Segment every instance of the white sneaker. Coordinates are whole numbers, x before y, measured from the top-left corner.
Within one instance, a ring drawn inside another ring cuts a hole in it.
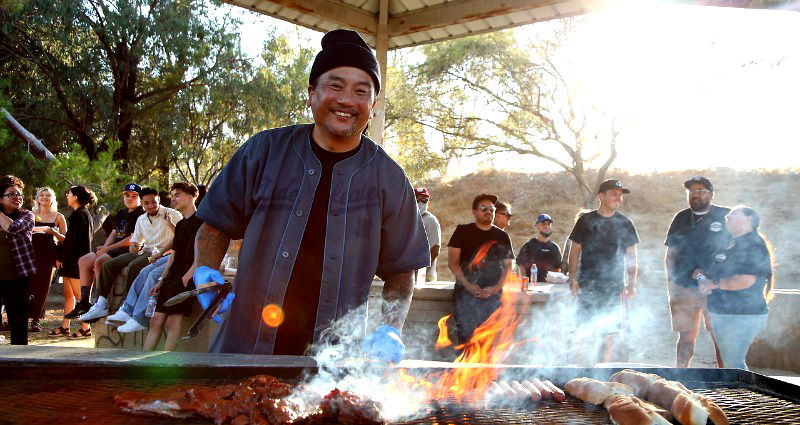
[[[116,326],[119,322],[119,324],[123,324],[130,320],[131,316],[123,310],[121,309],[115,313],[111,315],[106,318],[106,324]],[[115,323],[108,323],[113,322]]]
[[[117,328],[117,332],[122,333],[130,333],[145,330],[146,328],[137,322],[135,319],[131,318],[124,324],[118,327]]]
[[[104,317],[108,315],[108,310],[107,307],[99,308],[97,303],[90,308],[88,312],[78,317],[78,321],[87,321],[97,319]]]

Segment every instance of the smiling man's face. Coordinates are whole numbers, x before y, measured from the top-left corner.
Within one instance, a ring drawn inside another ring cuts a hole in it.
[[[323,73],[317,80],[316,85],[308,88],[309,96],[308,104],[311,108],[315,123],[325,140],[317,140],[318,143],[335,143],[339,141],[348,142],[360,139],[360,134],[366,127],[373,112],[376,100],[373,82],[369,74],[358,68],[350,67],[338,67]]]

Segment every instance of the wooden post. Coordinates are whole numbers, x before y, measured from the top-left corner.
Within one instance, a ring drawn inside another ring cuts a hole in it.
[[[369,135],[371,139],[381,146],[383,143],[383,136],[385,124],[385,108],[386,106],[385,97],[387,90],[386,84],[387,80],[387,64],[388,42],[389,37],[388,28],[388,20],[389,0],[380,0],[376,33],[376,56],[379,64],[381,75],[381,91],[378,96],[373,118],[370,123]]]

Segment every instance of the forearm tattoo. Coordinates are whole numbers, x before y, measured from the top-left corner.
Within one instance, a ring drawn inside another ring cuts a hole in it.
[[[198,230],[195,241],[194,267],[207,266],[216,269],[219,267],[230,243],[230,238],[221,231],[204,222]]]
[[[410,305],[413,293],[413,271],[409,271],[396,274],[390,277],[384,282],[383,297],[386,302],[383,306],[383,312],[384,322],[400,330],[402,330]]]

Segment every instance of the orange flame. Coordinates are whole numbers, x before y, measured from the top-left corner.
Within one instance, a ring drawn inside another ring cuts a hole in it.
[[[426,399],[455,398],[462,402],[473,403],[481,400],[489,384],[497,378],[498,369],[491,366],[503,362],[515,345],[514,334],[521,317],[517,308],[526,308],[517,302],[521,292],[513,290],[504,290],[501,299],[501,306],[480,326],[475,330],[469,341],[455,348],[464,349],[454,362],[457,366],[437,376],[427,376],[423,378],[414,378],[403,370],[401,372],[401,384],[410,389],[424,389]],[[521,277],[511,272],[504,282],[504,288],[518,288],[521,283]],[[440,340],[443,323],[449,315],[439,320]],[[483,367],[470,367],[479,364]]]
[[[479,267],[482,260],[488,255],[488,251],[492,248],[491,247],[498,243],[497,241],[488,241],[480,247],[475,256],[472,262],[469,264],[468,269],[469,271],[473,271],[475,267]]]
[[[447,320],[451,317],[451,315],[447,315],[438,320],[439,336],[434,347],[438,350],[445,347],[452,345],[452,343],[448,336],[448,329],[446,324]]]

